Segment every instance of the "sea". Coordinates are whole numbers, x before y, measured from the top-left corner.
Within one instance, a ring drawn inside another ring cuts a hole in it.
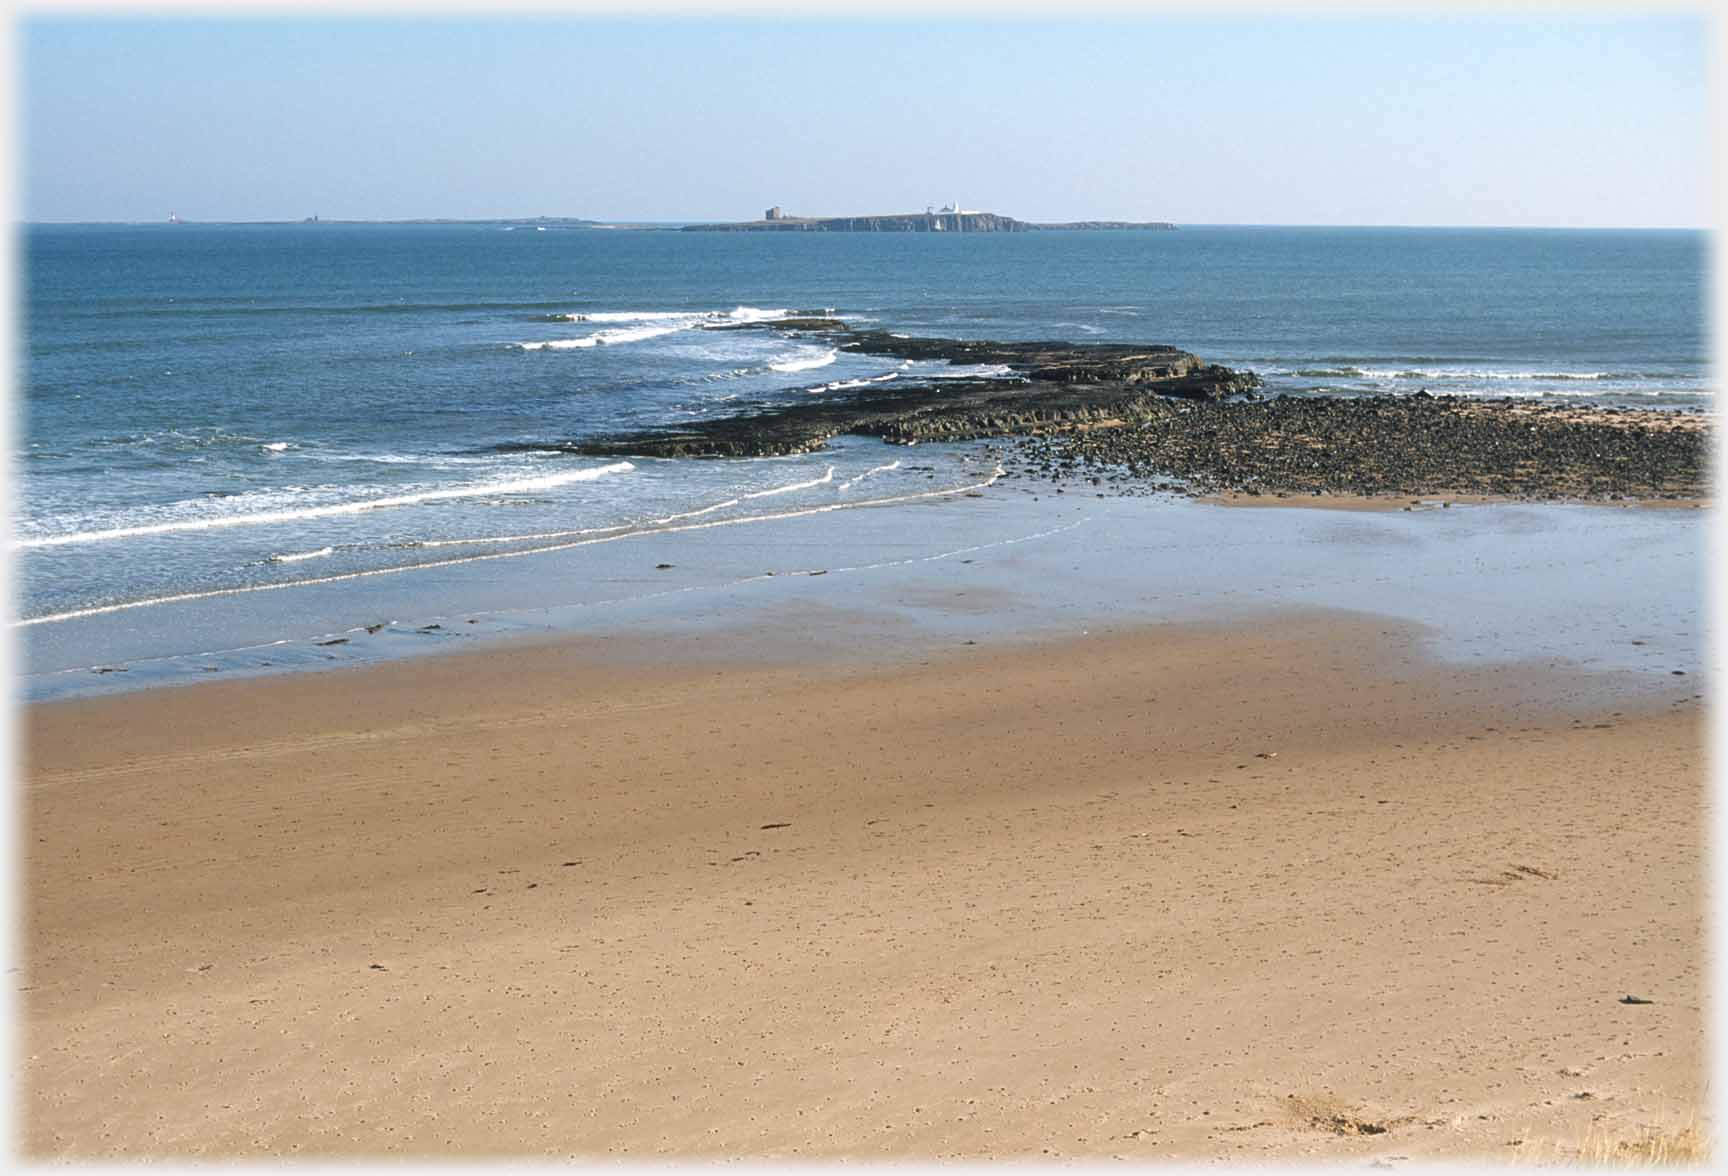
[[[489,224],[318,224],[31,225],[22,229],[22,334],[11,514],[15,629],[27,637],[26,673],[97,656],[70,637],[87,620],[119,615],[159,653],[205,654],[236,634],[200,631],[195,605],[246,595],[275,616],[292,616],[296,592],[479,564],[532,590],[536,555],[791,517],[816,517],[842,547],[858,506],[978,493],[998,476],[981,445],[894,446],[842,437],[820,453],[771,459],[683,460],[576,457],[558,443],[838,394],[863,384],[961,377],[995,369],[862,357],[769,331],[716,329],[807,311],[913,336],[1165,343],[1262,376],[1265,395],[1336,396],[1431,394],[1710,412],[1703,232],[1181,226],[1175,231],[1085,231],[1018,234],[750,234]]]

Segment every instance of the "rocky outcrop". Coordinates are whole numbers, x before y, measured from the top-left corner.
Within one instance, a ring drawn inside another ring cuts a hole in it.
[[[995,437],[1063,426],[1143,419],[1160,400],[1211,400],[1254,392],[1259,377],[1211,364],[1177,348],[1159,345],[1002,342],[904,337],[882,331],[852,331],[836,319],[802,317],[761,323],[724,325],[714,329],[774,330],[821,340],[843,351],[888,357],[976,365],[1003,365],[1010,370],[1002,376],[879,383],[670,429],[553,443],[555,447],[590,455],[742,457],[810,452],[840,434],[874,435],[894,443]],[[522,447],[545,448],[548,443],[536,442]]]

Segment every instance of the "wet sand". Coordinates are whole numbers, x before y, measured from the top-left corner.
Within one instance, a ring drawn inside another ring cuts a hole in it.
[[[757,625],[698,638],[525,644],[487,652],[36,705],[24,712],[20,1143],[36,1157],[403,1155],[1342,1158],[1560,1155],[1589,1136],[1688,1119],[1703,1103],[1703,722],[1686,682],[1618,704],[1557,666],[1437,665],[1413,630],[1388,621],[1286,613],[1275,626],[1164,625],[1013,644],[948,642],[880,664],[800,659]]]

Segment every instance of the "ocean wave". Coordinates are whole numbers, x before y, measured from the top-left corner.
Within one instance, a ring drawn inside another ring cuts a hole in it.
[[[875,474],[890,471],[900,467],[901,461],[897,461],[874,467],[842,483],[835,488],[839,491],[846,491],[852,486],[866,479]]]
[[[786,317],[793,312],[786,308],[767,308],[739,305],[730,310],[622,311],[586,311],[569,313],[561,317],[574,322],[621,322],[687,321],[693,324],[720,322],[737,322],[760,321]]]
[[[769,362],[768,367],[777,372],[787,373],[813,369],[834,363],[837,357],[837,350],[828,349],[813,353],[809,351],[800,352]]]
[[[940,380],[988,378],[1007,376],[1015,374],[1015,369],[1007,364],[952,364],[926,374],[930,378]]]
[[[500,456],[494,453],[482,454],[439,452],[421,453],[378,452],[374,453],[309,452],[299,456],[306,460],[327,463],[360,463],[390,465],[417,465],[437,469],[454,468],[477,465],[499,467]],[[508,451],[511,457],[529,458],[546,457],[567,457],[567,451],[554,448],[512,447]]]
[[[317,550],[295,553],[284,553],[274,554],[267,558],[269,563],[291,563],[326,557],[332,554],[335,550],[333,546],[326,546]]]
[[[741,305],[730,311],[612,311],[574,312],[562,316],[571,322],[637,324],[615,327],[576,338],[515,343],[516,347],[529,351],[579,349],[635,342],[680,332],[720,325],[769,320],[784,317],[790,312],[783,308],[764,308]]]
[[[829,466],[822,477],[760,491],[747,493],[737,496],[742,500],[750,500],[774,496],[831,483],[834,475],[834,466]]]
[[[93,448],[118,448],[156,447],[176,452],[229,447],[256,447],[267,448],[273,444],[282,444],[286,449],[286,443],[269,442],[266,438],[247,434],[226,432],[220,429],[166,429],[158,432],[128,433],[93,438],[83,444]]]
[[[562,319],[575,322],[636,322],[689,320],[714,312],[668,311],[621,311],[617,312],[583,312],[569,313],[559,316]]]
[[[13,548],[26,549],[101,542],[163,534],[271,524],[362,513],[375,510],[440,501],[543,490],[633,470],[631,462],[616,462],[605,466],[522,479],[448,487],[414,493],[292,509],[215,516],[16,540]]]
[[[670,334],[687,329],[687,324],[680,323],[671,325],[665,325],[630,327],[599,331],[589,335],[568,339],[519,343],[515,345],[527,351],[575,349],[634,342]]]
[[[836,511],[909,502],[980,491],[993,485],[1005,474],[999,463],[988,477],[980,481],[926,491],[846,502],[838,502],[733,518],[636,529],[615,528],[613,534],[579,533],[578,537],[565,542],[514,551],[484,553],[296,580],[185,592],[163,596],[76,609],[17,620],[12,627],[24,627],[59,622],[153,606],[309,586],[563,551],[590,545],[652,535],[660,535],[813,516]],[[705,513],[718,507],[685,514]]]
[[[899,378],[899,372],[891,372],[881,375],[841,380],[831,382],[804,389],[809,394],[820,394],[832,391],[849,389],[867,386],[871,384],[889,381]]]

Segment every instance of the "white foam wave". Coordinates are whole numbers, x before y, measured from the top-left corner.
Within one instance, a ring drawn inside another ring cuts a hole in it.
[[[1014,374],[1014,369],[1008,364],[971,364],[969,365],[951,365],[928,373],[931,379],[962,379],[996,377]]]
[[[679,521],[703,516],[725,509],[741,505],[744,501],[779,495],[826,484],[832,481],[834,468],[830,466],[822,477],[740,495],[702,507],[655,518],[642,522],[618,524],[608,526],[495,536],[415,541],[412,546],[426,548],[437,548],[450,546],[538,541],[607,534],[644,527],[653,528]]]
[[[606,329],[572,339],[521,342],[514,345],[525,351],[583,349],[599,346],[613,346],[725,323],[761,321],[784,317],[791,312],[783,308],[764,308],[741,305],[729,311],[611,311],[571,313],[563,317],[574,322],[640,324]]]
[[[842,483],[835,488],[839,491],[843,491],[875,474],[892,470],[900,467],[901,462],[897,460],[891,463],[874,467]]]
[[[653,325],[606,330],[571,339],[518,343],[523,350],[558,350],[588,348],[605,345],[616,345],[644,340],[674,333],[686,329],[690,324],[679,323],[671,325]]]
[[[779,495],[831,483],[834,475],[834,467],[830,466],[821,477],[802,482],[787,485],[766,490],[743,494],[738,497],[744,500],[750,500]]]
[[[276,563],[290,563],[325,557],[333,554],[334,548],[330,545],[317,550],[305,552],[276,554],[269,557],[269,562]]]
[[[13,548],[24,549],[109,541],[151,535],[278,523],[361,513],[374,510],[446,500],[549,489],[635,469],[628,461],[597,467],[532,478],[451,487],[415,493],[295,509],[220,516],[68,534],[14,541]]]
[[[274,442],[261,445],[260,449],[266,452],[275,453],[284,452],[290,448],[290,443],[286,442]]]
[[[837,511],[943,497],[986,489],[1002,477],[1005,471],[999,463],[987,480],[930,491],[810,507],[735,518],[634,530],[619,534],[578,538],[572,541],[517,551],[488,553],[276,583],[198,591],[74,610],[14,621],[13,628],[59,622],[165,604],[332,583],[502,559],[555,552],[646,535],[659,535],[812,516]]]
[[[695,324],[707,321],[757,321],[786,317],[792,312],[785,308],[763,308],[740,305],[731,310],[625,311],[574,312],[564,316],[568,321],[610,323],[679,321]]]
[[[831,382],[806,389],[808,394],[819,394],[831,391],[861,387],[898,378],[898,373],[889,373],[878,376],[858,378]]]
[[[787,373],[813,369],[833,364],[837,357],[837,350],[830,349],[817,353],[803,352],[784,357],[769,363],[769,368],[775,371]]]

